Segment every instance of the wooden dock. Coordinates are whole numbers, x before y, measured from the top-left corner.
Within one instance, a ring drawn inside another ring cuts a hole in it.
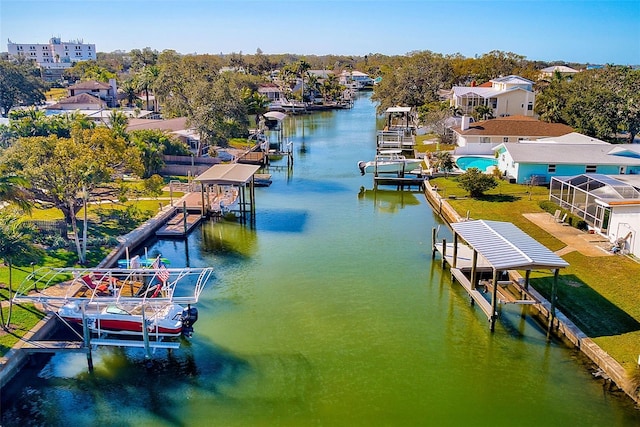
[[[486,296],[496,295],[498,304],[508,304],[527,305],[538,304],[541,302],[523,287],[517,279],[500,281],[496,280],[497,286],[494,294],[494,287],[491,279],[479,280],[477,284],[472,285],[473,250],[469,246],[462,244],[458,244],[456,250],[456,258],[454,263],[454,245],[450,243],[434,243],[434,250],[441,254],[445,263],[449,265],[452,279],[460,283],[470,296],[472,304],[478,305],[488,318],[496,317],[497,313],[493,313],[491,301]],[[489,263],[482,255],[478,255],[476,262],[476,274],[493,272],[493,270]],[[520,277],[517,273],[513,277]]]
[[[65,351],[66,352],[89,352],[83,341],[32,341],[23,342],[20,349],[30,353],[48,353]]]
[[[237,163],[259,165],[263,166],[267,163],[268,159],[266,155],[263,151],[250,151],[245,153],[238,157]]]
[[[185,237],[202,219],[202,214],[195,214],[187,212],[179,212],[172,218],[166,224],[156,231],[156,236],[171,237]]]
[[[420,188],[424,186],[425,177],[421,174],[405,173],[404,176],[400,176],[392,174],[379,174],[374,177],[374,187],[381,185],[395,186],[399,188],[403,188],[405,187],[409,188],[413,186]]]

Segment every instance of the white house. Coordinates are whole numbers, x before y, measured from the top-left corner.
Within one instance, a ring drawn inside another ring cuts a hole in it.
[[[497,78],[490,81],[491,86],[454,86],[449,93],[450,101],[451,106],[461,109],[464,114],[472,114],[477,106],[482,105],[491,108],[494,117],[501,117],[518,115],[527,116],[534,116],[535,95],[533,88],[533,82],[527,79],[513,75]]]
[[[344,70],[339,77],[339,82],[340,84],[353,89],[360,90],[370,88],[372,88],[375,82],[368,74],[355,70]]]
[[[261,94],[265,96],[270,102],[275,101],[279,101],[285,97],[281,88],[277,84],[271,83],[267,83],[263,84],[260,84],[257,91]]]

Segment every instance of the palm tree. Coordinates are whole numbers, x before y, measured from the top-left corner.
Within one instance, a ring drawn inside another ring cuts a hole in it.
[[[160,74],[160,70],[157,66],[153,65],[145,65],[138,75],[138,89],[145,91],[146,101],[146,107],[148,111],[150,109],[149,104],[149,90],[152,90],[154,85]]]
[[[134,103],[137,98],[137,88],[138,86],[134,78],[125,80],[120,87],[120,89],[124,95],[125,94],[127,101],[127,107],[133,107]]]
[[[14,175],[3,175],[0,178],[0,202],[5,202],[14,203],[24,211],[30,214],[31,210],[31,204],[32,196],[27,189],[30,183],[25,178]]]
[[[436,172],[441,170],[445,172],[445,175],[453,169],[454,163],[453,158],[451,152],[447,151],[439,151],[434,154],[431,163]]]
[[[474,108],[475,115],[477,120],[482,120],[493,119],[493,111],[489,106],[483,105],[479,105]]]
[[[121,137],[127,141],[128,137],[126,130],[128,123],[128,117],[123,112],[113,109],[111,112],[111,118],[110,116],[109,126],[113,133],[117,137]]]
[[[9,268],[9,309],[8,316],[5,323],[4,313],[0,308],[0,321],[4,330],[8,330],[10,326],[12,311],[12,294],[13,290],[12,283],[12,269],[14,265],[27,265],[33,261],[39,261],[43,252],[32,244],[31,229],[17,217],[10,215],[0,215],[0,257]]]

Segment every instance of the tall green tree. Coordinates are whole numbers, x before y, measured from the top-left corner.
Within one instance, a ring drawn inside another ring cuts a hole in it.
[[[9,111],[15,106],[22,106],[35,105],[45,101],[45,97],[44,92],[46,88],[44,82],[36,76],[34,67],[30,63],[18,64],[14,64],[5,60],[0,60],[0,114],[4,117],[8,117]]]
[[[640,70],[635,70],[628,67],[608,66],[601,69],[588,70],[578,73],[569,81],[554,77],[537,98],[536,111],[544,120],[564,123],[587,135],[606,140],[614,140],[617,132],[626,132],[630,143],[640,130]]]
[[[193,108],[189,117],[189,123],[196,128],[203,140],[211,145],[217,145],[226,146],[228,139],[247,136],[248,130],[247,108],[242,99],[241,90],[234,80],[232,73],[223,73],[213,83],[200,82],[201,90],[196,91],[196,95],[192,103]]]
[[[248,115],[249,114],[255,115],[256,126],[259,124],[260,116],[268,111],[269,100],[266,96],[250,89],[246,87],[241,90],[241,97],[246,107]]]
[[[165,150],[165,143],[170,137],[163,132],[158,130],[138,130],[130,133],[130,137],[132,142],[139,150],[143,167],[143,172],[141,177],[146,179],[159,172],[164,165],[163,154]]]
[[[127,107],[133,107],[137,99],[137,95],[138,85],[135,78],[131,78],[124,81],[120,86],[120,91],[124,94],[127,101]]]
[[[116,77],[116,73],[99,64],[94,60],[90,60],[86,61],[80,61],[76,63],[71,67],[65,70],[63,74],[68,80],[76,81],[79,80],[93,80],[106,83],[111,79]]]
[[[123,138],[115,138],[108,128],[83,129],[76,127],[72,132],[72,138],[60,138],[56,136],[21,138],[3,153],[0,162],[10,172],[20,172],[32,185],[31,190],[37,199],[49,202],[62,211],[66,220],[72,227],[80,263],[85,263],[85,255],[80,245],[80,235],[78,231],[76,215],[83,206],[84,201],[83,194],[90,193],[95,186],[110,181],[115,171],[139,170],[139,152],[127,145]]]
[[[454,80],[453,68],[448,60],[442,55],[427,51],[413,53],[405,58],[398,60],[397,66],[383,68],[382,82],[374,88],[372,99],[378,102],[378,112],[380,113],[392,106],[400,105],[413,107],[417,107],[439,100],[439,90],[451,87]]]

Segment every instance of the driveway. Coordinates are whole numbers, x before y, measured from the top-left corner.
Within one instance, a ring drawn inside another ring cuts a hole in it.
[[[586,256],[593,257],[609,256],[613,255],[609,250],[611,244],[608,239],[600,235],[587,233],[568,225],[557,222],[551,214],[545,212],[543,213],[531,213],[523,214],[523,216],[567,245],[566,247],[555,252],[560,256],[573,251],[577,251]]]

